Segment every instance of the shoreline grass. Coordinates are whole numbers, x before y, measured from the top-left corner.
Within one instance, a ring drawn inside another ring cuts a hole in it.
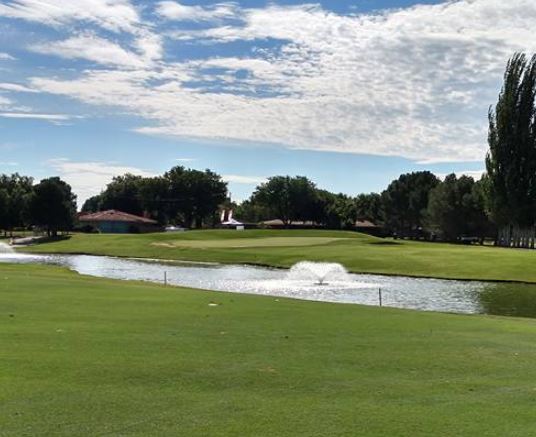
[[[307,436],[340,435],[527,435],[532,432],[536,351],[533,347],[536,321],[527,319],[443,314],[193,290],[144,283],[93,278],[50,266],[0,265],[0,435],[254,435]]]

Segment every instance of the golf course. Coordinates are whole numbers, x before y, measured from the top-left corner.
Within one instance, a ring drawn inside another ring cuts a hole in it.
[[[174,288],[135,282],[115,281],[81,276],[61,268],[2,264],[0,268],[0,405],[0,436],[49,435],[244,435],[252,436],[419,435],[530,435],[535,427],[533,405],[536,398],[535,338],[536,321],[525,319],[451,315],[352,305],[331,304]]]
[[[0,264],[0,435],[187,435],[310,436],[341,435],[529,435],[534,428],[533,405],[536,395],[535,341],[536,321],[532,319],[435,313],[206,291],[138,282],[94,278],[53,266]],[[108,235],[76,234],[67,239],[27,247],[24,251],[50,253],[81,253],[167,259],[262,264],[285,267],[301,259],[340,262],[352,271],[479,279],[536,281],[531,265],[536,254],[529,251],[377,239],[359,233],[328,231],[256,231],[193,231],[174,234]]]

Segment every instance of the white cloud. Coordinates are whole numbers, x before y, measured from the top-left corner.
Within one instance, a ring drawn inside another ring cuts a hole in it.
[[[170,20],[181,21],[213,21],[232,18],[236,17],[237,11],[237,6],[233,3],[221,3],[209,6],[189,6],[173,1],[162,1],[158,3],[156,10],[157,14]]]
[[[196,158],[179,158],[175,159],[176,162],[187,163],[196,161]]]
[[[33,93],[37,92],[37,91],[20,84],[11,83],[3,82],[4,83],[0,83],[0,91],[23,92]]]
[[[9,60],[15,60],[15,58],[7,53],[3,52],[0,52],[0,61]]]
[[[239,20],[199,30],[175,31],[177,51],[186,38],[189,44],[210,44],[247,40],[251,46],[258,40],[280,41],[276,48],[245,51],[242,55],[166,63],[161,38],[148,23],[140,23],[137,15],[121,22],[133,27],[134,41],[128,48],[102,36],[75,36],[46,47],[40,47],[42,52],[68,57],[88,59],[109,67],[82,71],[68,77],[32,77],[27,85],[32,89],[69,97],[90,104],[122,110],[148,120],[137,132],[232,141],[278,143],[293,148],[406,157],[421,162],[436,162],[482,160],[486,148],[487,108],[496,100],[506,60],[515,50],[536,51],[533,27],[536,17],[536,3],[532,0],[458,0],[373,14],[341,15],[327,11],[316,5],[287,6],[241,9],[231,3],[212,7],[189,7],[173,2],[160,2],[156,11],[162,16],[177,20],[205,20],[219,7],[228,7]],[[72,12],[50,20],[62,23],[76,19],[114,28],[98,13],[91,18]],[[17,15],[31,14],[19,5],[32,5],[32,18],[39,4],[51,4],[53,0],[18,0],[0,8],[0,12],[17,4]],[[222,12],[220,19],[230,18]],[[125,29],[116,23],[115,29]]]
[[[86,59],[103,65],[107,65],[130,68],[143,68],[146,62],[136,53],[125,50],[119,45],[97,36],[93,34],[84,34],[61,41],[51,42],[35,45],[29,48],[33,51],[45,54],[51,54],[65,58],[72,59]],[[154,47],[144,47],[144,50],[148,51],[154,54]]]
[[[481,179],[481,178],[486,172],[485,168],[481,170],[469,170],[454,172],[454,173],[458,179],[462,176],[468,176],[472,178],[476,181]],[[443,180],[450,174],[452,174],[452,172],[450,173],[436,173],[436,175],[439,179]]]
[[[63,0],[13,0],[0,3],[0,16],[27,20],[54,26],[62,26],[80,21],[94,24],[108,30],[116,32],[123,31],[133,31],[140,21],[137,10],[132,6],[129,0],[73,0],[69,1]]]
[[[12,100],[8,98],[1,95],[0,96],[0,109],[9,109],[12,105],[13,104]]]
[[[253,176],[236,175],[230,174],[222,175],[222,179],[227,182],[235,183],[240,184],[257,185],[263,183],[267,181],[267,177]]]
[[[46,165],[50,167],[57,172],[60,177],[70,184],[74,192],[78,197],[78,206],[81,207],[86,199],[92,196],[99,194],[112,179],[115,176],[123,175],[129,173],[146,177],[156,176],[155,174],[145,170],[129,166],[124,166],[112,163],[84,161],[79,162],[73,161],[63,158],[52,159],[47,161]]]
[[[1,112],[0,117],[4,118],[23,119],[31,119],[44,120],[54,122],[66,121],[76,117],[70,115],[64,114],[44,114],[40,113],[18,112]],[[1,100],[0,103],[1,106]]]
[[[10,161],[0,161],[0,166],[12,167],[20,165],[19,164],[18,162]]]

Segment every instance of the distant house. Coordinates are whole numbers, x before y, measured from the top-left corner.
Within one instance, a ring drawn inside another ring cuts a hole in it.
[[[280,219],[274,219],[262,221],[258,224],[261,226],[274,229],[278,229],[287,227],[290,228],[310,228],[319,227],[312,221],[293,221],[287,225]]]
[[[365,219],[360,219],[355,222],[355,230],[359,232],[377,236],[385,236],[385,231],[383,227]]]
[[[138,233],[157,232],[162,230],[157,221],[148,218],[135,215],[116,210],[107,210],[93,213],[83,213],[78,216],[79,221],[82,226],[89,226],[96,229],[102,233]]]

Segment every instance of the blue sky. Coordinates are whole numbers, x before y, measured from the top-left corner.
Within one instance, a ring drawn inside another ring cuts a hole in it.
[[[488,106],[496,100],[505,63],[514,51],[535,51],[531,30],[536,19],[536,4],[528,0],[505,2],[498,0],[425,1],[399,0],[324,1],[320,3],[248,1],[241,2],[108,0],[1,0],[0,9],[0,172],[18,172],[40,178],[57,174],[71,183],[81,200],[99,192],[113,175],[129,172],[145,175],[159,174],[177,164],[200,169],[209,168],[225,176],[235,200],[246,199],[258,183],[275,174],[307,175],[322,188],[353,194],[381,190],[402,172],[428,169],[440,175],[452,172],[480,175],[486,148],[486,116]]]

